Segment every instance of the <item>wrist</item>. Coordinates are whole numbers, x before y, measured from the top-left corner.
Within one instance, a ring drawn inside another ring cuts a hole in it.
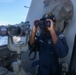
[[[36,33],[37,32],[37,28],[34,26],[32,30],[33,33]]]
[[[35,33],[37,32],[32,30],[32,33],[35,34],[37,34]]]
[[[55,31],[55,29],[53,28],[51,28],[50,31],[51,32]]]
[[[50,31],[51,35],[53,33],[55,33],[55,31],[56,30],[52,29]]]

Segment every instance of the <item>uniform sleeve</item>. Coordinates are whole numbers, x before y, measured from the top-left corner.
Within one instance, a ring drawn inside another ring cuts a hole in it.
[[[69,50],[68,47],[66,40],[66,39],[63,34],[60,34],[58,37],[58,39],[55,45],[54,46],[55,50],[55,54],[60,58],[61,58],[65,57],[68,53]]]

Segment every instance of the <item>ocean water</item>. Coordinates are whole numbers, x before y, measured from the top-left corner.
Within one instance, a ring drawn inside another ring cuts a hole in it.
[[[0,36],[0,46],[5,45],[7,45],[8,41],[8,37],[6,36],[4,37]]]
[[[17,43],[24,42],[22,43],[26,42],[26,37],[13,37],[13,40],[14,44],[19,44]],[[1,35],[0,37],[0,46],[5,45],[9,44],[8,43],[8,36],[2,37]]]

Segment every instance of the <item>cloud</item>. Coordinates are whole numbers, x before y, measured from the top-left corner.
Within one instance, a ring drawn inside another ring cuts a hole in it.
[[[14,24],[15,24],[15,23],[8,21],[6,21],[0,20],[0,26],[3,25]]]
[[[0,21],[0,25],[7,25],[9,23],[6,21]]]
[[[16,1],[14,0],[0,0],[0,3],[10,3]]]

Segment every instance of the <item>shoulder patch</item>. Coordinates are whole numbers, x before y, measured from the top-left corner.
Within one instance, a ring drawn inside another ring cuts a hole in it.
[[[60,34],[59,37],[61,39],[65,36],[62,34]]]

